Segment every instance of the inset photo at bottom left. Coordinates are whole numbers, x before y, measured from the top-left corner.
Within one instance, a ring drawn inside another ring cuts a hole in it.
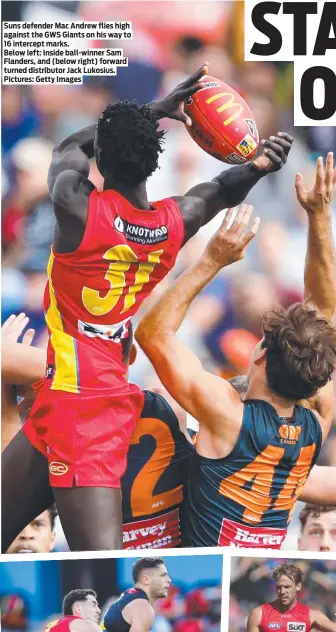
[[[220,632],[221,626],[222,578],[223,557],[219,555],[180,555],[161,557],[122,558],[3,562],[0,568],[1,631],[72,632],[123,632],[133,631],[174,632]]]

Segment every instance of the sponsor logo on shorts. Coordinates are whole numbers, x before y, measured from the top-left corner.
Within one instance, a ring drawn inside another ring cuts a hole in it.
[[[165,548],[170,548],[175,547],[181,544],[179,514],[179,510],[176,509],[170,512],[148,519],[142,519],[129,523],[123,525],[123,549],[134,549]]]
[[[247,134],[241,142],[237,145],[237,149],[239,150],[242,155],[246,157],[252,153],[257,146],[257,144],[254,140],[250,134]]]
[[[229,546],[232,548],[256,548],[279,549],[285,538],[287,530],[285,529],[272,529],[260,527],[248,527],[235,522],[225,518],[224,517],[218,543],[219,546]]]
[[[114,222],[114,225],[117,230],[125,235],[126,239],[133,242],[145,245],[156,244],[168,240],[168,230],[167,226],[163,225],[159,227],[151,228],[131,223],[117,215]]]
[[[236,164],[241,164],[245,162],[245,159],[240,156],[234,152],[232,153],[226,157],[226,159],[229,163]]]
[[[63,463],[59,462],[54,462],[54,461],[49,464],[49,469],[50,473],[57,476],[61,476],[67,473],[69,468],[68,467],[68,466]]]
[[[297,622],[288,622],[287,625],[287,632],[306,632],[306,625],[305,623]]]
[[[268,628],[274,630],[278,630],[282,628],[282,624],[277,622],[272,622],[267,625]]]
[[[290,444],[295,444],[298,442],[301,432],[302,428],[300,427],[293,426],[289,424],[283,424],[279,429],[279,434],[281,439],[281,443]]]
[[[121,341],[129,336],[129,325],[130,318],[128,318],[123,321],[119,323],[112,325],[104,325],[93,323],[89,323],[79,320],[78,321],[78,329],[80,333],[90,338],[98,337],[104,340],[108,340],[116,343],[120,343]]]

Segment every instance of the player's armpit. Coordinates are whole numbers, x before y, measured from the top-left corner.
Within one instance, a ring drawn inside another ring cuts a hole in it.
[[[259,632],[260,628],[261,620],[262,616],[262,612],[260,607],[256,607],[258,608],[253,609],[248,619],[247,624],[247,629],[246,627],[247,632]]]
[[[336,467],[326,466],[320,466],[314,465],[305,484],[302,492],[298,500],[306,503],[327,506],[336,506],[336,485],[335,481],[336,473]]]
[[[44,350],[36,347],[27,346],[14,342],[2,341],[2,363],[1,367],[2,379],[6,384],[25,385],[29,385],[43,378],[45,373],[46,359],[46,354]]]
[[[321,632],[336,632],[336,623],[331,621],[327,616],[320,611],[310,610],[311,625],[316,627]]]

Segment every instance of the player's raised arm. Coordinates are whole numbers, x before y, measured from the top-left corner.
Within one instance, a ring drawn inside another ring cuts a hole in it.
[[[261,609],[262,608],[258,607],[254,609],[253,609],[250,614],[248,618],[246,631],[249,632],[259,632],[260,628],[262,613]]]
[[[297,173],[295,183],[298,200],[307,213],[308,221],[308,244],[306,257],[304,282],[305,286],[305,304],[309,307],[317,310],[322,317],[332,319],[336,306],[336,256],[332,233],[332,216],[331,201],[336,182],[336,170],[333,163],[333,153],[329,152],[324,170],[323,158],[318,158],[316,166],[316,179],[313,187],[309,190],[305,188],[302,175]],[[319,413],[323,429],[324,438],[326,438],[332,421],[334,400],[333,384],[330,380],[310,401],[310,405]]]
[[[327,157],[325,169],[321,157],[317,159],[315,183],[311,189],[306,189],[301,174],[297,174],[295,183],[298,201],[307,213],[308,223],[308,245],[305,266],[305,303],[313,308],[318,310],[320,314],[332,320],[336,306],[336,256],[332,233],[332,211],[331,202],[336,183],[336,168],[334,169],[333,153],[331,151]]]
[[[331,621],[327,616],[320,611],[310,610],[311,625],[316,628],[321,632],[336,632],[336,623]]]
[[[260,178],[272,172],[280,170],[286,162],[293,140],[289,134],[279,132],[277,136],[272,136],[267,140],[260,141],[264,146],[263,154],[251,162],[241,166],[233,167],[224,171],[209,182],[202,183],[189,190],[184,197],[175,198],[179,204],[184,218],[185,228],[185,236],[184,243],[198,231],[200,227],[209,222],[222,209],[235,206],[242,202]]]
[[[228,227],[233,214],[232,210],[227,212],[223,224],[210,241],[205,251],[196,265],[182,274],[179,278],[142,320],[136,332],[135,336],[140,345],[151,361],[161,381],[175,400],[192,415],[207,425],[214,423],[214,412],[210,406],[222,407],[223,410],[227,410],[231,399],[240,403],[240,396],[229,383],[203,370],[202,366],[196,355],[190,350],[176,337],[176,333],[184,318],[192,301],[223,267],[243,258],[246,248],[258,230],[259,218],[254,219],[252,227],[248,229],[252,210],[252,206],[242,205],[234,222]]]

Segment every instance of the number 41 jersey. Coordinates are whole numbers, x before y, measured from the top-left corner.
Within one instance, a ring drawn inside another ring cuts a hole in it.
[[[191,546],[222,546],[279,549],[284,540],[294,507],[312,467],[315,463],[322,443],[322,430],[316,415],[310,410],[300,406],[294,406],[294,416],[290,419],[279,417],[271,404],[262,400],[245,400],[242,425],[238,441],[229,455],[220,459],[205,458],[195,453],[191,460],[189,487],[189,506],[188,511]]]
[[[120,194],[110,189],[100,193],[94,190],[89,197],[88,217],[83,239],[78,249],[68,254],[59,254],[52,250],[48,266],[48,282],[45,294],[45,305],[46,319],[50,335],[47,359],[51,389],[77,393],[90,389],[101,390],[109,389],[114,376],[125,375],[125,366],[122,361],[122,340],[127,337],[130,318],[136,313],[142,302],[172,268],[182,243],[184,234],[183,220],[178,204],[169,198],[153,203],[151,210],[137,210]]]

